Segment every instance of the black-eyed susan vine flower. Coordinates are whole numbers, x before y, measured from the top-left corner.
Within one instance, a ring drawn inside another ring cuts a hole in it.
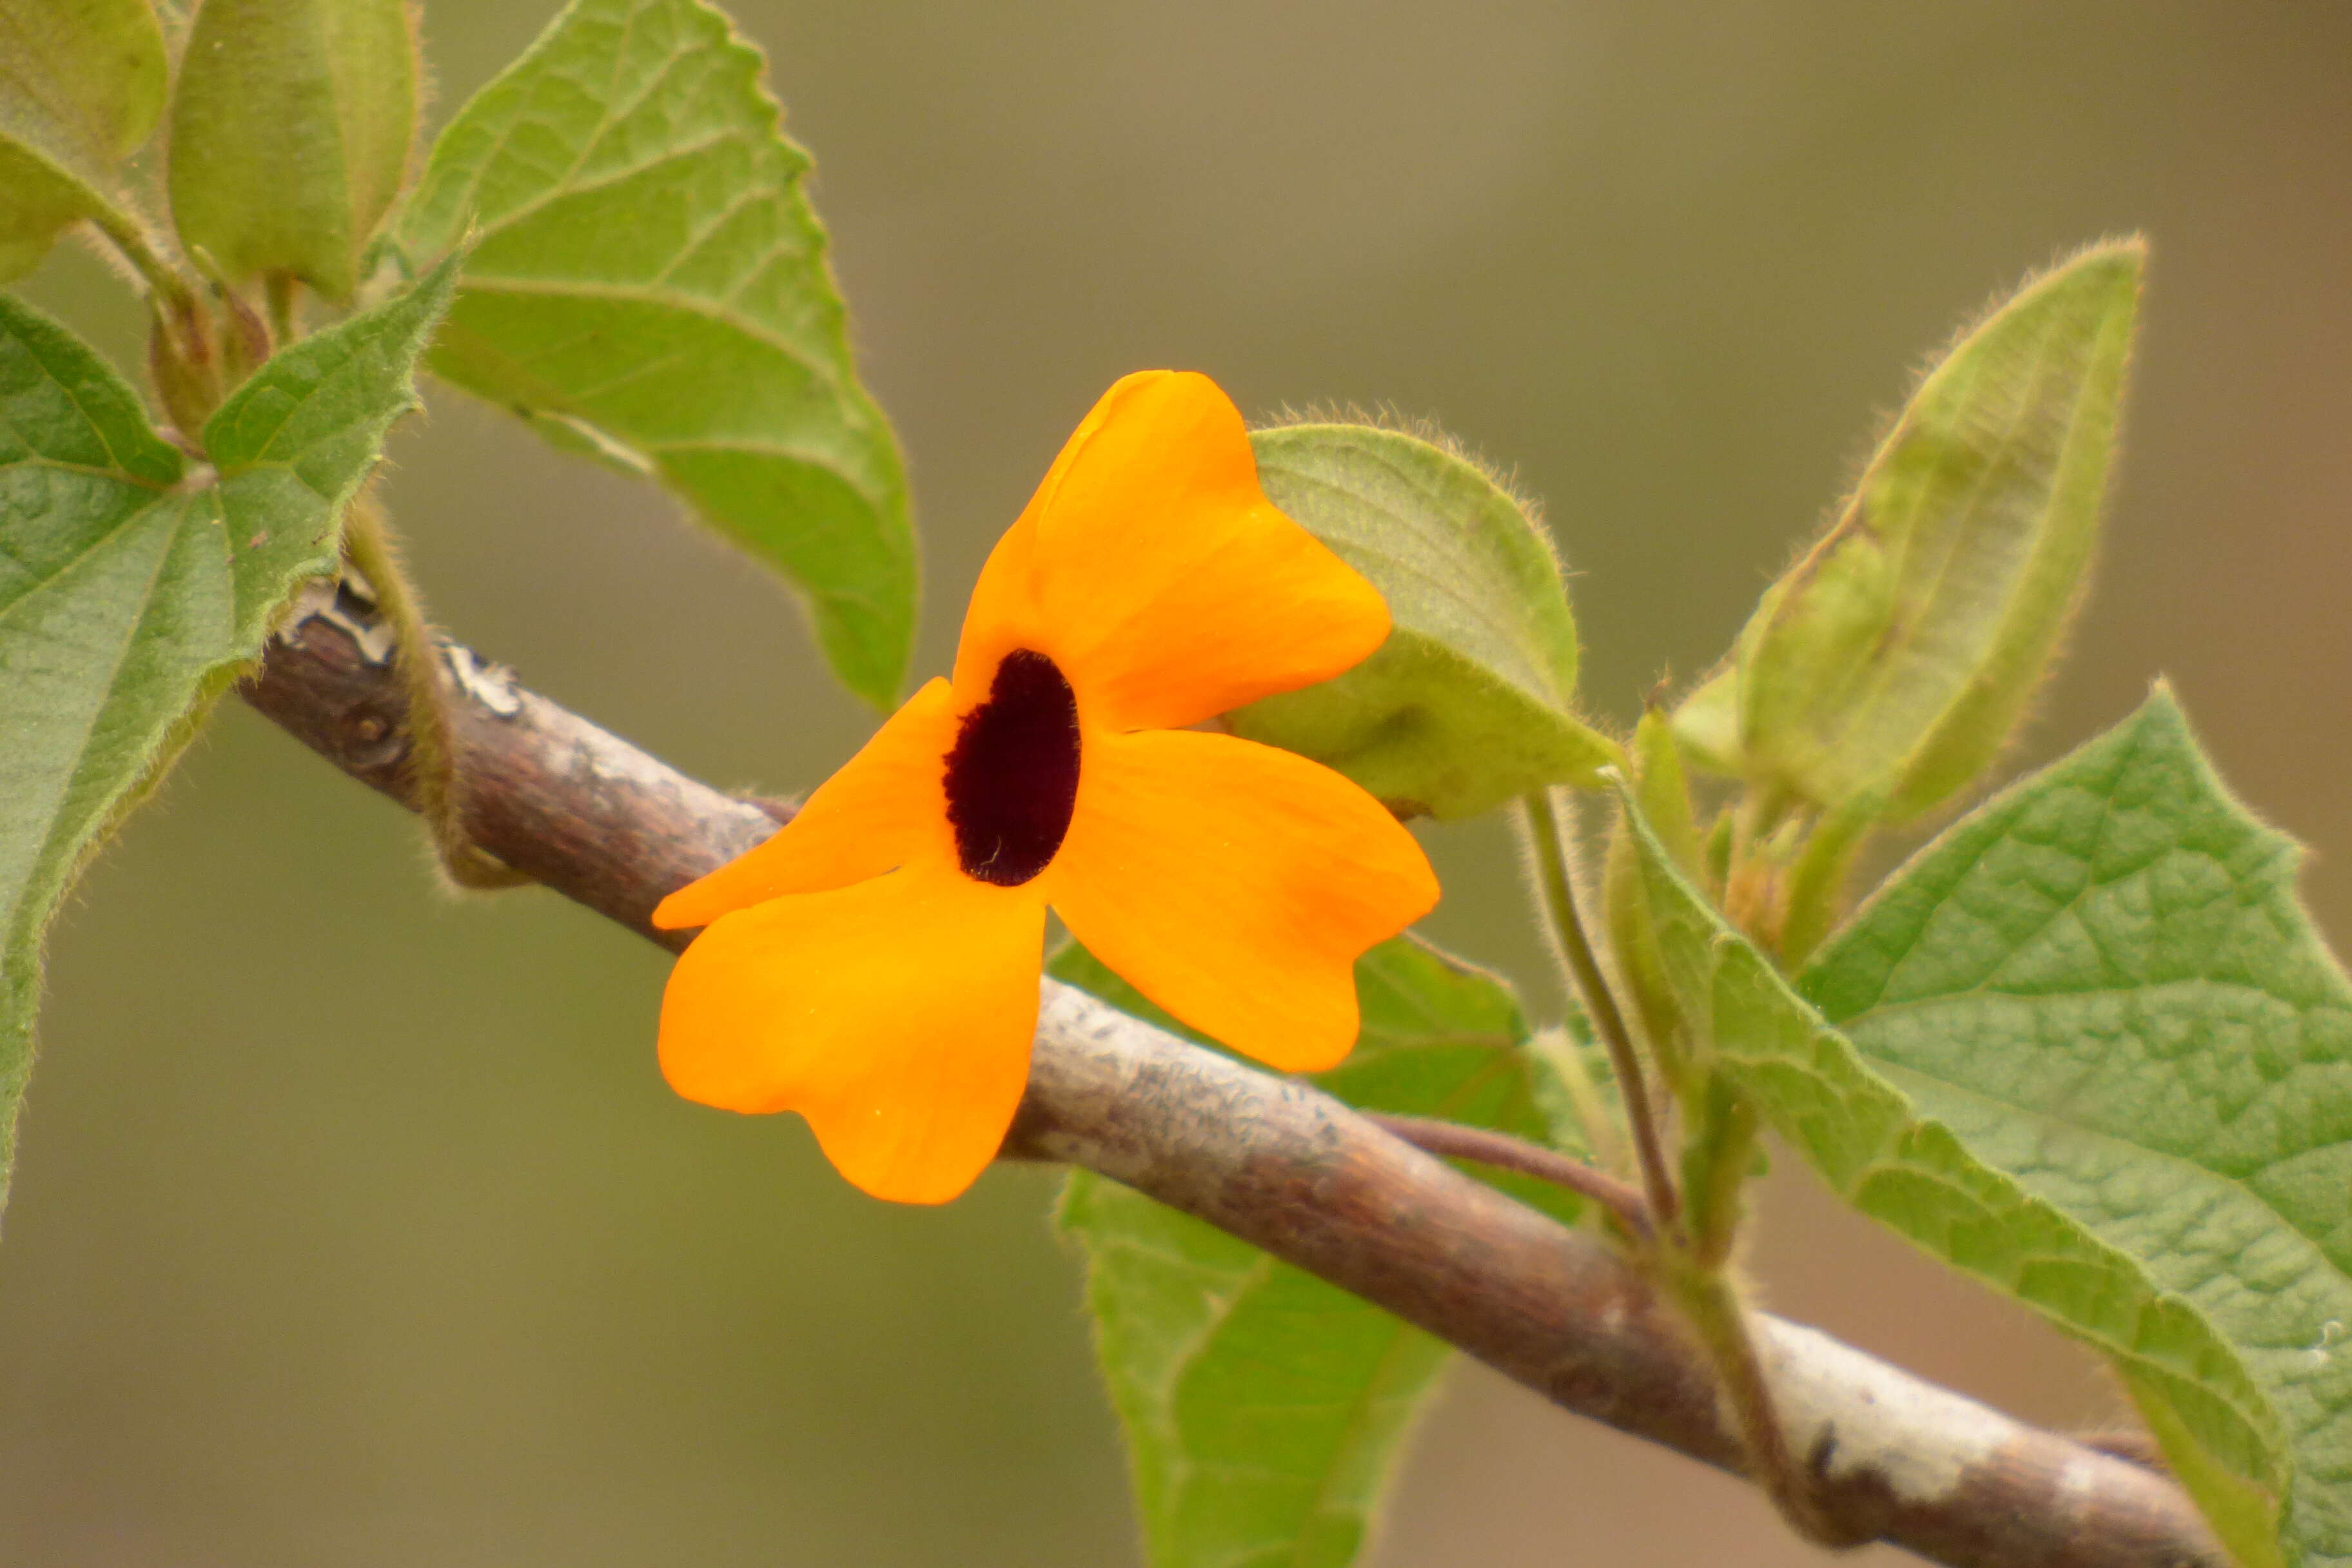
[[[1434,906],[1439,886],[1414,839],[1371,796],[1337,773],[1287,752],[1189,727],[1258,698],[1330,679],[1377,649],[1391,624],[1378,591],[1265,500],[1240,414],[1206,376],[1151,371],[1118,382],[1082,423],[983,568],[969,607],[951,678],[927,683],[767,843],[665,900],[654,918],[664,928],[708,927],[677,963],[663,1002],[658,1054],[667,1081],[687,1099],[742,1112],[801,1112],[842,1174],[872,1194],[905,1202],[942,1203],[966,1189],[996,1153],[1026,1081],[1049,905],[1094,953],[1174,1016],[1239,1051],[1284,1070],[1321,1070],[1347,1056],[1359,1028],[1353,960]]]

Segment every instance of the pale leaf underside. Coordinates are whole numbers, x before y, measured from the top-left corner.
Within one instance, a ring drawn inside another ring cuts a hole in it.
[[[1255,433],[1260,478],[1269,498],[1373,583],[1388,601],[1394,628],[1372,658],[1330,682],[1264,700],[1228,717],[1234,732],[1303,753],[1339,770],[1402,812],[1454,818],[1475,816],[1528,790],[1552,784],[1591,784],[1614,749],[1573,715],[1579,647],[1559,568],[1540,529],[1515,498],[1473,464],[1441,447],[1402,432],[1359,425],[1292,425]]]
[[[777,106],[760,86],[761,58],[702,0],[577,0],[520,60],[468,103],[440,138],[401,234],[413,255],[436,256],[472,230],[479,237],[430,366],[447,380],[524,415],[551,437],[659,476],[709,525],[777,568],[806,595],[819,642],[844,680],[872,702],[888,703],[904,676],[913,629],[917,572],[900,460],[887,423],[856,380],[822,230],[803,193],[807,156],[781,133]]]

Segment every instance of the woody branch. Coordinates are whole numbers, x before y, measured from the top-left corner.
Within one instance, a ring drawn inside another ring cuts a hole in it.
[[[1026,1099],[1005,1152],[1084,1165],[1222,1227],[1444,1338],[1562,1406],[1730,1471],[1741,1468],[1740,1445],[1698,1352],[1638,1273],[1601,1237],[1561,1226],[1393,1137],[1312,1087],[1236,1065],[1047,981]],[[2154,1471],[2021,1423],[1802,1327],[1765,1316],[1758,1327],[1790,1448],[1807,1468],[1830,1525],[1853,1542],[1885,1539],[1943,1563],[1988,1568],[2222,1568],[2225,1560],[2179,1488]],[[517,870],[669,948],[688,934],[654,931],[648,916],[661,897],[756,845],[776,826],[768,811],[697,783],[447,643],[440,648],[467,826],[476,843]],[[410,806],[402,692],[386,626],[351,588],[314,584],[242,691],[250,703],[348,773]]]

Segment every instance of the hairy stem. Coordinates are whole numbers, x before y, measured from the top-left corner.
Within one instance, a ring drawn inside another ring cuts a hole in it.
[[[265,302],[273,347],[281,349],[296,341],[299,333],[297,309],[298,280],[289,272],[272,271],[264,277]]]
[[[1812,826],[1799,858],[1789,874],[1780,932],[1779,956],[1783,967],[1792,973],[1801,968],[1832,929],[1840,916],[1847,877],[1877,821],[1878,796],[1870,796],[1825,814]]]
[[[168,300],[179,312],[192,310],[195,294],[188,280],[170,264],[137,216],[110,207],[103,207],[90,217],[92,224],[159,299]]]
[[[1790,1524],[1806,1538],[1827,1544],[1853,1543],[1832,1526],[1817,1501],[1811,1479],[1795,1463],[1738,1295],[1726,1268],[1736,1234],[1739,1190],[1754,1144],[1756,1123],[1752,1109],[1719,1084],[1700,1091],[1688,1111],[1691,1144],[1684,1173],[1695,1182],[1684,1224],[1675,1225],[1676,1192],[1667,1173],[1661,1131],[1649,1101],[1643,1064],[1578,911],[1564,840],[1551,792],[1537,791],[1526,797],[1525,807],[1538,862],[1538,876],[1559,945],[1620,1079],[1651,1212],[1663,1223],[1639,1251],[1696,1332],[1733,1416],[1752,1473]]]
[[[1859,1544],[1859,1539],[1832,1521],[1821,1507],[1812,1480],[1794,1456],[1762,1362],[1749,1319],[1734,1286],[1720,1269],[1698,1268],[1678,1273],[1670,1283],[1670,1292],[1694,1329],[1717,1376],[1745,1449],[1750,1473],[1790,1526],[1809,1540],[1836,1548]]]
[[[1730,1087],[1718,1074],[1693,1097],[1683,1163],[1686,1230],[1694,1261],[1711,1271],[1725,1268],[1732,1256],[1741,1215],[1741,1196],[1756,1157],[1760,1129],[1754,1105]]]
[[[407,696],[408,760],[418,813],[430,828],[443,870],[460,887],[485,889],[517,887],[532,880],[477,847],[464,826],[438,653],[422,602],[408,580],[387,518],[372,488],[363,489],[346,510],[342,539],[349,560],[367,580],[377,605],[394,631],[394,663]]]
[[[1672,1225],[1679,1209],[1643,1068],[1623,1016],[1606,979],[1579,913],[1555,804],[1549,790],[1536,790],[1522,798],[1523,816],[1532,841],[1538,891],[1561,958],[1608,1054],[1619,1086],[1648,1209],[1661,1226]]]

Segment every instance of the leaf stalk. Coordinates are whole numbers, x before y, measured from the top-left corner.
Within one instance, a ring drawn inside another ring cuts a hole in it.
[[[1555,800],[1550,790],[1538,789],[1521,798],[1522,816],[1532,844],[1538,891],[1559,954],[1607,1052],[1619,1085],[1647,1207],[1660,1226],[1672,1226],[1680,1209],[1644,1072],[1622,1012],[1605,976],[1579,912]]]
[[[1697,1336],[1716,1373],[1745,1447],[1754,1480],[1766,1491],[1789,1524],[1808,1540],[1831,1547],[1853,1546],[1863,1539],[1833,1523],[1823,1511],[1811,1479],[1790,1447],[1746,1308],[1729,1277],[1718,1268],[1668,1265],[1667,1289]]]
[[[1645,1241],[1654,1235],[1649,1208],[1637,1189],[1559,1152],[1490,1130],[1423,1117],[1362,1112],[1366,1119],[1403,1142],[1438,1157],[1464,1160],[1520,1173],[1571,1191],[1596,1202],[1620,1220],[1635,1237]]]

